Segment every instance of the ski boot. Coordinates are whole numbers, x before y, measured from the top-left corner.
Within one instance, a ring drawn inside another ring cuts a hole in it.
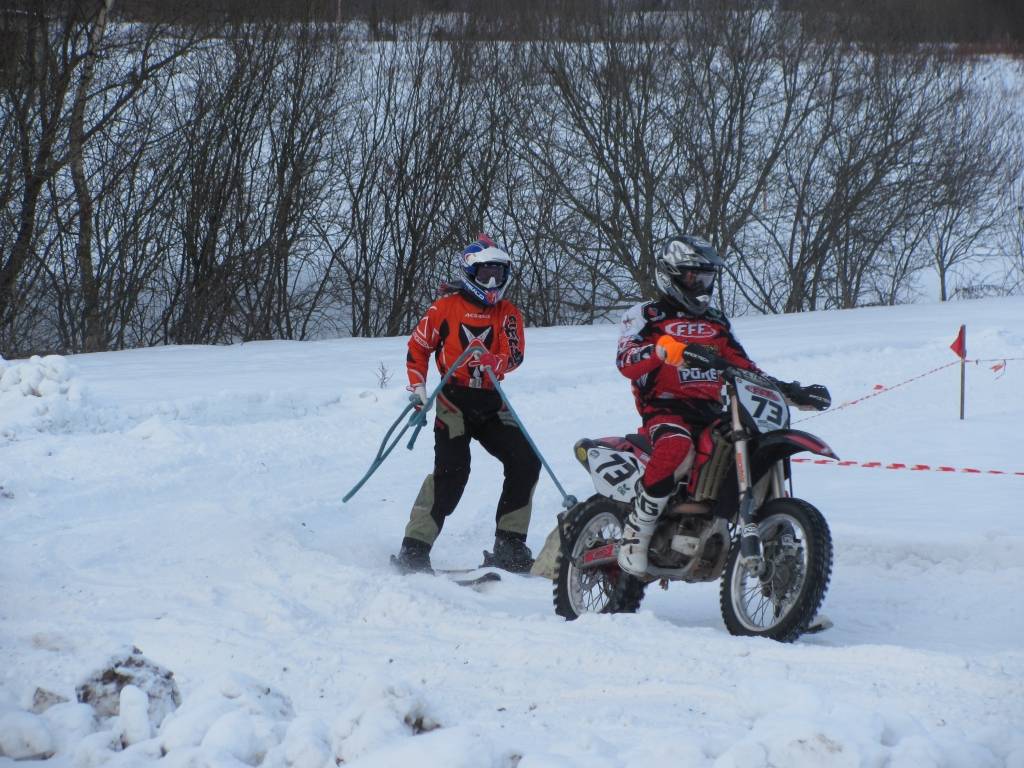
[[[404,574],[421,572],[433,574],[430,558],[430,545],[415,539],[404,538],[399,554],[391,556],[391,563],[399,572]]]
[[[514,573],[529,573],[534,561],[531,550],[525,545],[525,536],[499,531],[496,535],[492,554],[485,551],[483,566],[493,566]]]

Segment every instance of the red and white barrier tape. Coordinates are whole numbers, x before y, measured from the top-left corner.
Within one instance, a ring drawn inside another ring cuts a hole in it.
[[[856,399],[845,402],[833,408],[800,419],[792,423],[801,423],[833,412],[847,408],[905,385],[912,382],[936,373],[952,366],[960,364],[958,359],[903,381],[889,387],[878,385],[875,391]]]
[[[993,475],[1003,475],[1024,476],[1024,471],[985,470],[974,468],[958,468],[941,465],[886,463],[876,461],[862,462],[847,460],[800,458],[791,458],[790,462],[847,467],[854,466],[864,468],[870,468],[896,470],[923,471]]]
[[[905,385],[959,364],[960,360],[955,360],[915,376],[891,386],[876,385],[875,391],[853,400],[845,402],[828,410],[807,416],[792,422],[798,424],[840,410],[847,408]],[[991,368],[994,372],[1005,371],[1007,361],[1016,360],[1024,360],[1024,358],[1014,357],[978,359],[967,358],[965,362],[978,364],[979,363],[994,362],[998,363]],[[1000,373],[998,379],[1004,374]]]
[[[984,363],[997,363],[989,368],[996,374],[995,378],[1000,379],[1005,375],[1007,367],[1007,361],[1016,360],[1024,360],[1024,358],[1016,357],[1010,357],[1006,358],[976,359],[969,359],[965,362],[974,362],[975,364]]]

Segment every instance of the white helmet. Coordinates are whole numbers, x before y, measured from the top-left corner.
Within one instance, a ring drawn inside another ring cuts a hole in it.
[[[459,256],[460,275],[463,289],[482,303],[488,306],[492,306],[501,300],[507,287],[511,273],[511,260],[508,254],[500,248],[486,234],[481,234],[477,240],[466,247]]]

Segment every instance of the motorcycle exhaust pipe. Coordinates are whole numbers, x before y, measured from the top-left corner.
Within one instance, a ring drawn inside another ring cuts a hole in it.
[[[677,515],[701,515],[709,513],[711,509],[711,505],[702,502],[686,501],[681,501],[669,505],[666,510],[666,514],[674,516]]]

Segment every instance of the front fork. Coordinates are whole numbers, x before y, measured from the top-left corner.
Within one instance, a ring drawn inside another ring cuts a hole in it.
[[[734,453],[739,491],[740,555],[740,563],[751,575],[761,576],[765,570],[763,548],[757,524],[753,520],[755,502],[752,483],[750,477],[750,466],[748,450],[748,437],[740,418],[738,399],[734,389],[730,384],[729,389],[732,427],[734,438]]]

